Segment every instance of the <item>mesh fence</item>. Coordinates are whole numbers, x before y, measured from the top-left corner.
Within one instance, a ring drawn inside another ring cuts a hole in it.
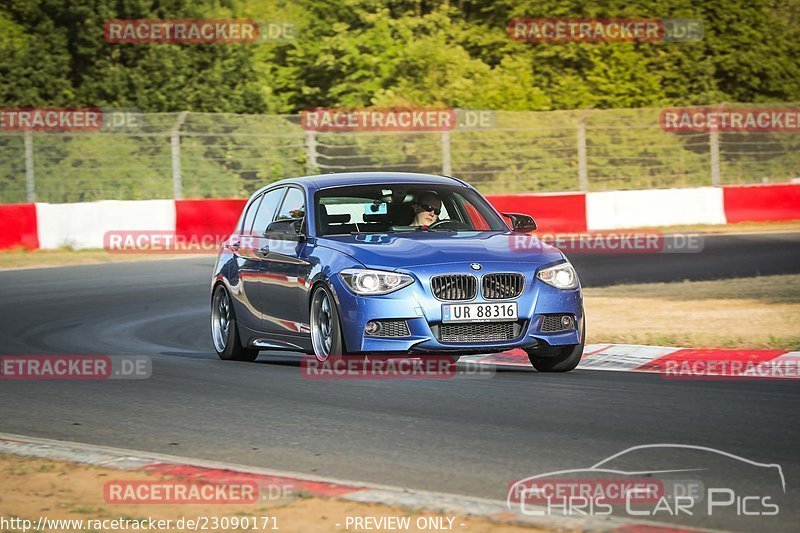
[[[466,180],[485,193],[502,193],[663,188],[722,184],[784,182],[800,177],[800,134],[794,131],[721,132],[715,135],[706,131],[675,133],[660,126],[661,109],[533,112],[487,112],[491,120],[481,127],[462,124],[449,131],[305,131],[299,115],[281,116],[188,113],[130,115],[136,120],[108,131],[30,132],[0,131],[0,203],[35,201],[58,203],[110,199],[243,197],[274,180],[314,173],[354,171],[399,171],[453,174]]]

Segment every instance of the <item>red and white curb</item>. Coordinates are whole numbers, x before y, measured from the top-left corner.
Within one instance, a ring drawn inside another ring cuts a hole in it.
[[[260,486],[282,484],[306,495],[396,506],[417,510],[480,517],[499,522],[559,530],[609,532],[651,531],[660,533],[703,530],[663,524],[609,517],[592,517],[530,516],[508,510],[505,502],[457,495],[415,490],[356,481],[341,480],[297,473],[169,455],[10,434],[0,432],[0,453],[55,460],[63,460],[101,467],[189,479],[195,482],[214,484],[253,482]]]
[[[705,377],[714,378],[796,379],[800,379],[800,351],[776,350],[717,349],[694,349],[639,345],[611,344],[592,344],[586,346],[578,369],[658,373],[667,377],[697,379]],[[498,354],[469,356],[461,356],[461,361],[487,364],[531,367],[527,356],[523,350],[513,350]]]

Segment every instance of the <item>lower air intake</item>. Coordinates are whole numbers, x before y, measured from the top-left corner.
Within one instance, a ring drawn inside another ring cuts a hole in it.
[[[473,343],[509,341],[515,339],[519,336],[521,328],[517,322],[488,322],[484,323],[442,324],[439,329],[439,339],[442,342],[453,343]]]

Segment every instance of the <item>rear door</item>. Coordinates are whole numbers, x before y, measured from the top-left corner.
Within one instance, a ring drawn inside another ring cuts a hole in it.
[[[253,216],[248,213],[245,217],[245,225],[242,230],[242,237],[239,251],[240,261],[239,270],[243,288],[243,296],[241,301],[247,308],[251,319],[250,323],[245,322],[246,327],[258,331],[266,331],[264,320],[264,303],[262,298],[261,286],[264,282],[265,264],[268,259],[268,252],[267,239],[263,236],[273,218],[286,190],[284,186],[264,192]]]
[[[248,290],[245,286],[252,283],[251,277],[254,271],[253,253],[249,246],[249,236],[254,220],[263,197],[262,193],[252,200],[246,207],[235,233],[230,240],[230,244],[236,264],[229,272],[238,274],[238,281],[235,276],[229,275],[233,290],[233,297],[236,304],[236,318],[240,324],[250,329],[255,329],[260,326],[262,319],[261,313],[255,309],[250,301],[250,292],[257,289],[251,285]]]

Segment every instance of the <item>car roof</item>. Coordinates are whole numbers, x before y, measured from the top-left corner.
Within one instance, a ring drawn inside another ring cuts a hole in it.
[[[335,173],[315,175],[295,178],[290,178],[271,183],[258,190],[255,194],[272,187],[292,184],[299,185],[307,189],[316,189],[339,186],[377,184],[384,182],[390,182],[410,184],[426,184],[467,186],[464,182],[456,178],[445,176],[415,173],[395,172],[349,172],[347,173]]]

